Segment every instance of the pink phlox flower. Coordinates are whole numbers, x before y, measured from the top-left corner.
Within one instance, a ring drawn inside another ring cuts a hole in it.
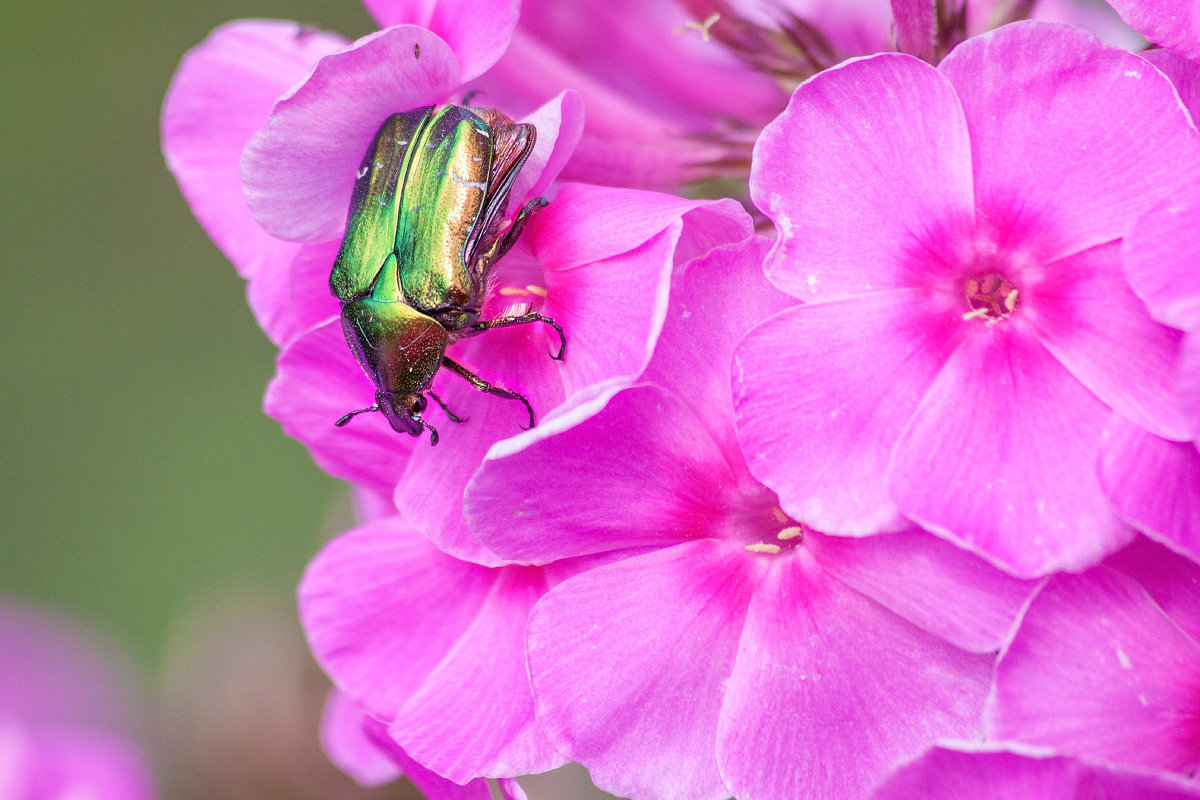
[[[908,56],[886,54],[847,63],[801,85],[787,111],[766,129],[756,148],[751,194],[780,232],[766,274],[778,287],[807,303],[777,314],[750,333],[735,356],[736,424],[752,473],[779,494],[783,509],[799,521],[839,534],[864,535],[917,523],[1022,576],[1085,568],[1131,540],[1133,532],[1107,505],[1095,471],[1100,435],[1112,411],[1158,435],[1179,439],[1191,428],[1171,382],[1180,334],[1153,321],[1121,272],[1120,242],[1141,215],[1200,176],[1200,141],[1168,80],[1136,56],[1103,45],[1081,30],[1024,21],[963,42],[935,69]]]
[[[675,279],[666,324],[642,383],[571,404],[539,430],[494,447],[465,493],[471,529],[497,554],[522,562],[555,563],[565,557],[602,554],[606,561],[552,586],[533,608],[528,630],[528,658],[538,720],[558,750],[587,767],[598,786],[619,796],[660,800],[781,797],[840,798],[862,796],[896,758],[914,753],[941,737],[977,736],[991,657],[1031,587],[916,529],[863,541],[828,537],[787,517],[771,492],[751,477],[742,462],[732,427],[729,366],[736,341],[756,320],[789,307],[793,301],[764,282],[759,266],[771,243],[755,238],[690,262]]]
[[[368,715],[366,732],[377,744],[394,742],[406,758],[452,783],[469,785],[479,777],[508,777],[544,771],[565,762],[536,725],[524,658],[524,634],[529,611],[548,588],[545,570],[535,567],[486,568],[443,554],[401,517],[392,516],[367,523],[334,539],[311,562],[299,587],[300,616],[315,658],[344,696],[330,706],[325,739],[332,756],[360,780],[374,781],[389,776],[361,730],[344,727]],[[414,770],[405,761],[398,768],[412,779]],[[385,747],[385,755],[395,763],[398,756]]]
[[[1081,575],[1059,575],[1048,579],[1031,600],[998,660],[987,716],[988,736],[1050,747],[1065,754],[1191,774],[1200,763],[1200,639],[1200,566],[1144,538]]]
[[[129,684],[113,654],[101,643],[64,620],[38,609],[7,602],[0,604],[0,732],[0,796],[8,800],[56,800],[79,797],[101,800],[150,800],[157,795],[147,759],[135,739],[141,729]]]
[[[981,744],[964,742],[943,744],[898,767],[871,796],[871,800],[996,800],[1002,798],[1020,798],[1024,800],[1148,800],[1189,800],[1200,797],[1200,785],[1168,773],[1134,769],[1101,762],[1082,760],[1057,754],[1052,751],[1015,744]]]
[[[1173,371],[1180,396],[1193,426],[1187,440],[1176,441],[1156,435],[1114,414],[1106,430],[1100,454],[1100,480],[1108,497],[1122,517],[1154,539],[1194,558],[1200,557],[1200,451],[1196,440],[1200,438],[1200,280],[1195,265],[1200,262],[1200,191],[1192,185],[1170,197],[1139,219],[1121,245],[1125,272],[1135,292],[1144,300],[1152,317],[1185,333],[1180,357]],[[1200,109],[1200,65],[1169,50],[1155,50],[1142,55],[1171,79],[1194,120]]]
[[[430,800],[491,800],[492,796],[486,779],[476,779],[460,785],[438,775],[415,762],[389,736],[385,725],[364,712],[352,699],[335,689],[330,693],[322,725],[322,741],[332,761],[364,786],[371,787],[391,782],[402,776],[407,778]],[[513,779],[502,779],[498,782],[503,800],[526,800],[524,793]]]

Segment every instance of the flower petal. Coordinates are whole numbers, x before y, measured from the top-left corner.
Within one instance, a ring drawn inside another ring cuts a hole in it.
[[[1115,241],[1046,265],[1044,278],[1028,288],[1029,302],[1023,309],[1040,342],[1084,385],[1109,407],[1140,426],[1174,439],[1187,438],[1194,425],[1183,411],[1177,395],[1174,369],[1179,354],[1180,332],[1153,322],[1144,305],[1125,282]]]
[[[871,800],[991,800],[1002,798],[1021,798],[1025,800],[1145,800],[1192,800],[1200,797],[1200,787],[1184,778],[1168,774],[1126,769],[1106,764],[1093,764],[1016,744],[992,744],[955,743],[932,748],[918,758],[897,768],[871,796]]]
[[[1189,0],[1110,0],[1110,4],[1130,26],[1154,43],[1176,51],[1189,58],[1200,58],[1200,19],[1194,3]]]
[[[389,732],[411,757],[459,784],[480,775],[510,775],[544,770],[563,763],[533,723],[533,703],[525,670],[524,632],[529,610],[545,590],[545,580],[538,570],[514,568],[491,570],[451,558],[437,550],[398,517],[361,527],[334,540],[311,562],[299,591],[301,616],[315,656],[341,689],[389,726]]]
[[[812,535],[807,539],[822,567],[836,578],[924,630],[938,636],[963,649],[983,654],[998,651],[1035,586],[1033,582],[1016,580],[977,557],[923,531],[911,530],[861,539]]]
[[[335,427],[334,422],[348,412],[374,402],[375,388],[353,359],[338,319],[331,319],[292,341],[279,355],[276,374],[269,385],[264,400],[264,412],[282,423],[285,433],[303,442],[309,449],[318,465],[334,476],[390,494],[417,444],[414,439],[394,432],[381,414],[362,414],[345,427]]]
[[[988,735],[1050,746],[1062,752],[1140,766],[1190,771],[1200,762],[1200,718],[1195,699],[1200,693],[1200,677],[1194,667],[1200,660],[1200,645],[1172,622],[1133,579],[1102,566],[1082,575],[1055,576],[1033,599],[1013,637],[999,658],[988,713]]]
[[[467,488],[465,512],[471,527],[488,547],[504,558],[519,562],[546,563],[561,558],[653,544],[667,545],[718,531],[735,500],[730,491],[738,482],[725,457],[694,413],[673,393],[654,386],[637,386],[619,392],[599,411],[588,409],[589,417],[577,422],[569,413],[550,422],[520,450],[510,450],[504,458],[488,458]]]
[[[258,323],[276,345],[283,347],[301,334],[340,313],[340,305],[329,289],[329,275],[340,248],[340,241],[295,246],[295,254],[265,263],[250,279],[247,291],[247,298]]]
[[[1105,560],[1104,565],[1120,571],[1136,580],[1168,617],[1194,639],[1200,642],[1200,564],[1189,558],[1179,555],[1146,537],[1138,537],[1132,544]]]
[[[1162,544],[1194,558],[1200,558],[1200,452],[1194,442],[1173,442],[1160,438],[1114,414],[1104,433],[1099,468],[1100,481],[1109,499],[1124,519]]]
[[[884,54],[846,62],[820,73],[799,87],[785,112],[765,128],[755,147],[750,183],[753,202],[775,223],[781,237],[766,272],[780,289],[800,298],[822,298],[906,285],[912,259],[954,261],[942,253],[943,229],[964,226],[973,216],[971,153],[966,124],[953,87],[937,70],[907,55]]]
[[[1140,218],[1123,242],[1121,251],[1125,272],[1134,290],[1145,303],[1153,317],[1163,323],[1180,329],[1189,330],[1200,326],[1200,271],[1195,268],[1200,256],[1200,189],[1191,187],[1174,195]]]
[[[453,51],[432,33],[412,26],[400,26],[369,35],[343,51],[322,58],[305,81],[276,103],[266,124],[250,141],[241,160],[247,204],[262,227],[278,238],[295,241],[318,242],[342,237],[355,175],[367,147],[385,119],[393,113],[440,102],[459,86],[458,64]]]
[[[793,298],[778,291],[764,277],[761,265],[773,242],[766,237],[753,237],[736,244],[716,248],[706,256],[690,263],[673,280],[666,321],[643,379],[673,389],[705,424],[714,440],[718,442],[732,464],[744,462],[733,432],[733,403],[731,377],[734,350],[744,335],[757,323],[796,303]]]
[[[751,472],[779,495],[782,508],[795,519],[827,533],[861,535],[904,527],[886,490],[883,478],[893,447],[921,399],[950,354],[962,322],[955,317],[921,311],[922,297],[916,290],[896,290],[825,302],[806,304],[783,311],[752,330],[735,352],[735,409],[738,432]]]
[[[364,787],[380,786],[400,778],[402,773],[392,758],[373,741],[364,728],[369,718],[357,703],[339,690],[333,688],[328,695],[321,727],[322,746],[330,761]]]
[[[964,41],[939,66],[956,88],[970,130],[976,203],[980,218],[999,221],[1022,234],[1022,243],[1044,262],[1121,238],[1144,211],[1200,177],[1200,141],[1168,80],[1135,55],[1103,45],[1090,34],[1070,26],[1022,21]]]
[[[967,337],[929,389],[908,428],[899,439],[888,472],[888,485],[897,505],[911,519],[1021,577],[1033,577],[1062,569],[1082,570],[1130,541],[1134,534],[1108,508],[1095,475],[1099,437],[1109,411],[1070,375],[1032,336],[1012,325],[1001,324]]]
[[[600,789],[626,797],[652,797],[668,800],[719,800],[731,794],[719,776],[713,749],[723,686],[731,670],[752,582],[745,553],[708,539],[668,548],[589,570],[552,589],[535,608],[529,624],[529,662],[539,720],[558,748],[585,766]]]
[[[759,576],[721,713],[717,749],[722,772],[732,793],[743,800],[794,797],[829,800],[863,796],[894,760],[944,737],[971,737],[977,733],[991,659],[964,652],[919,629],[828,576],[799,548],[793,557],[774,556],[771,568]]]
[[[426,28],[446,42],[458,57],[463,81],[468,81],[486,71],[503,55],[517,23],[520,0],[421,0],[417,2],[399,2],[395,0],[364,0],[364,5],[382,28],[405,24]]]
[[[163,150],[168,165],[199,222],[244,278],[253,275],[265,264],[289,260],[298,248],[293,243],[280,241],[266,233],[254,219],[243,195],[241,164],[242,152],[249,139],[266,121],[274,101],[307,73],[318,59],[345,45],[345,40],[336,35],[307,29],[295,23],[260,20],[232,22],[219,28],[184,57],[167,92],[162,115]]]

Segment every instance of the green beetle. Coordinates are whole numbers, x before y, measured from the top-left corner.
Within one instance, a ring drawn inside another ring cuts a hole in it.
[[[444,355],[449,343],[496,328],[541,321],[553,327],[559,336],[559,351],[551,357],[562,360],[566,342],[561,326],[538,312],[480,321],[490,269],[516,242],[530,216],[546,204],[542,197],[528,202],[510,223],[504,216],[511,187],[534,146],[537,132],[531,124],[517,124],[496,110],[447,105],[428,106],[394,114],[384,122],[366,152],[356,178],[344,238],[330,276],[331,291],[341,302],[341,324],[357,361],[376,386],[375,405],[346,414],[334,424],[342,427],[356,414],[380,410],[396,431],[418,436],[428,427],[431,443],[437,445],[438,432],[422,418],[428,392],[454,422],[461,422],[429,388],[441,366],[463,377],[478,390],[524,403],[533,427],[533,410],[524,395],[490,384]]]

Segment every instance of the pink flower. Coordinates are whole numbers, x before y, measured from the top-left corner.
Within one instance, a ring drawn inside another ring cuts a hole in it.
[[[7,603],[0,605],[0,733],[0,796],[8,800],[56,800],[69,797],[85,797],[97,800],[148,800],[156,796],[148,763],[132,737],[137,727],[128,686],[116,667],[116,659],[95,640],[60,619],[39,610]]]
[[[384,737],[398,744],[409,759],[457,784],[479,777],[510,777],[547,770],[566,762],[536,726],[524,659],[524,633],[529,611],[548,587],[543,569],[530,567],[487,568],[443,554],[399,516],[372,521],[333,540],[310,564],[299,588],[300,617],[316,659],[338,688],[384,727]],[[375,774],[367,763],[356,774]],[[334,749],[346,753],[348,745]]]
[[[1200,566],[1142,538],[1101,565],[1081,575],[1062,575],[1049,579],[1030,602],[998,660],[987,719],[988,736],[1050,747],[1070,755],[1189,773],[1200,764],[1200,646]]]
[[[430,800],[491,800],[492,794],[485,779],[476,779],[461,785],[447,780],[412,760],[388,735],[385,725],[364,712],[355,702],[335,689],[330,694],[322,727],[322,738],[326,751],[334,763],[364,786],[378,786],[405,776]],[[513,779],[500,779],[498,783],[504,800],[526,800],[523,792]]]
[[[1169,439],[1185,437],[1190,426],[1170,383],[1180,335],[1152,320],[1121,274],[1120,242],[1141,215],[1198,177],[1200,142],[1167,79],[1136,56],[1103,46],[1088,34],[1061,26],[1026,21],[966,41],[936,69],[903,55],[883,55],[844,64],[807,82],[757,144],[751,190],[756,202],[775,223],[781,237],[765,269],[777,287],[809,302],[778,314],[751,332],[736,355],[737,428],[753,474],[777,492],[788,515],[826,531],[857,535],[898,528],[910,519],[1022,576],[1084,568],[1131,540],[1133,532],[1108,508],[1095,473],[1099,438],[1111,411]]]
[[[1170,441],[1114,415],[1105,431],[1100,458],[1100,481],[1109,499],[1123,518],[1166,546],[1194,557],[1200,556],[1200,453],[1196,439],[1200,438],[1200,282],[1194,265],[1200,260],[1200,240],[1195,229],[1200,222],[1200,192],[1193,185],[1172,196],[1141,218],[1121,244],[1125,272],[1135,292],[1144,300],[1153,319],[1185,332],[1181,355],[1172,373],[1186,411],[1193,424],[1191,441]],[[1171,79],[1194,118],[1200,111],[1200,66],[1168,50],[1155,50],[1142,55]]]
[[[1200,5],[1192,0],[1110,0],[1110,4],[1132,28],[1142,34],[1153,43],[1173,50],[1186,57],[1194,59],[1200,58]]]
[[[945,736],[976,736],[990,658],[1029,588],[959,550],[915,529],[866,541],[832,538],[796,524],[780,511],[774,495],[747,474],[733,434],[729,366],[736,339],[759,318],[789,306],[790,300],[764,283],[758,265],[770,244],[754,239],[694,261],[676,278],[666,324],[649,368],[638,385],[577,402],[537,431],[495,446],[467,489],[466,508],[471,527],[495,553],[523,562],[545,563],[586,554],[606,559],[552,587],[533,609],[528,628],[529,665],[538,720],[558,750],[586,766],[599,787],[635,798],[846,798],[863,794],[893,760]]]
[[[1145,800],[1189,800],[1200,797],[1200,785],[1172,775],[1079,760],[1041,749],[1014,745],[978,745],[963,743],[936,747],[914,760],[897,768],[871,796],[871,800],[990,800],[996,798],[1020,798],[1024,800]]]

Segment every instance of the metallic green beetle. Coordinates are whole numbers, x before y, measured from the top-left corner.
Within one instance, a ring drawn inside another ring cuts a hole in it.
[[[533,322],[549,323],[559,334],[560,348],[553,358],[563,359],[566,337],[557,322],[537,313],[480,321],[490,268],[514,245],[530,216],[546,204],[543,198],[530,201],[509,224],[504,215],[512,184],[534,147],[536,132],[531,124],[516,124],[496,110],[428,106],[392,115],[383,123],[364,156],[353,190],[344,239],[330,276],[331,291],[341,302],[341,324],[354,357],[376,386],[375,405],[346,414],[334,424],[343,426],[356,414],[380,410],[396,431],[418,436],[428,427],[432,445],[438,442],[438,432],[422,418],[428,392],[454,422],[461,422],[429,388],[438,370],[444,366],[486,393],[523,402],[534,426],[533,409],[523,395],[488,383],[444,355],[449,343],[492,329]]]

